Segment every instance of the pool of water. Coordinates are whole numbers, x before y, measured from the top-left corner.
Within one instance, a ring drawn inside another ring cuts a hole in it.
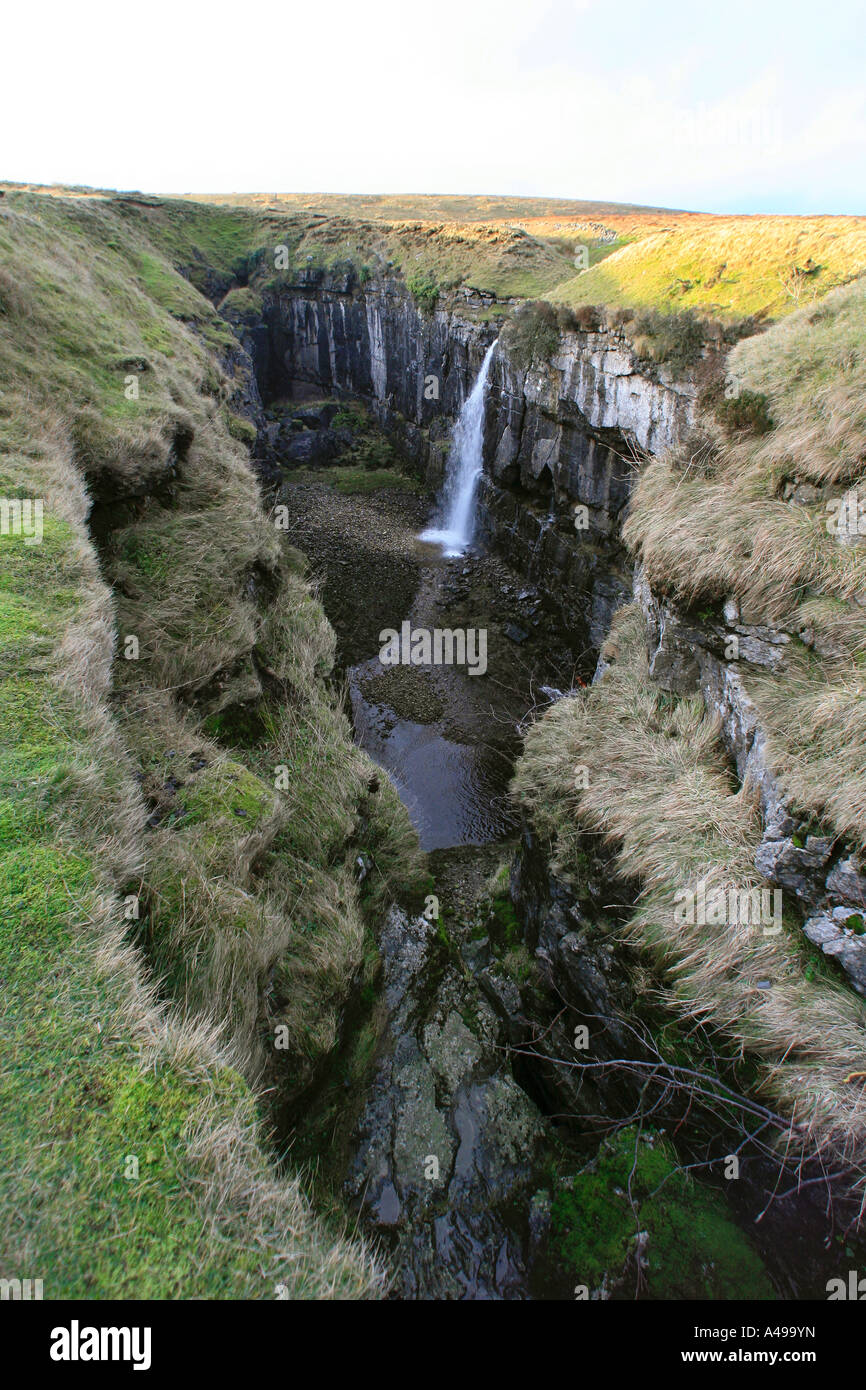
[[[359,744],[391,777],[419,835],[421,847],[425,851],[465,845],[479,845],[507,837],[516,826],[506,793],[511,766],[500,750],[486,746],[482,741],[463,742],[454,737],[454,726],[437,719],[422,723],[398,715],[386,702],[369,698],[364,688],[385,672],[377,657],[352,668],[348,673],[354,726]]]

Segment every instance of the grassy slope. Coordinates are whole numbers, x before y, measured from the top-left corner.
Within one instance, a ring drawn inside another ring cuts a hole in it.
[[[270,194],[216,194],[180,200],[124,194],[120,202],[129,218],[149,226],[149,234],[175,264],[196,270],[206,263],[226,271],[255,250],[288,244],[294,265],[328,265],[342,258],[367,271],[393,264],[420,287],[446,289],[465,282],[503,298],[542,298],[576,307],[587,304],[675,312],[689,309],[724,319],[780,317],[866,271],[866,220],[855,217],[722,216],[581,200],[407,195]],[[574,250],[578,244],[588,246],[590,269],[573,274]],[[74,195],[80,203],[117,199],[118,195],[81,189]],[[55,195],[69,190],[41,188],[41,193]]]
[[[691,309],[721,318],[751,315],[780,316],[819,297],[866,271],[866,222],[863,218],[827,217],[796,218],[781,217],[689,218],[666,229],[630,233],[636,238],[581,274],[566,280],[549,293],[553,300],[574,306],[591,303],[672,311]],[[791,275],[796,266],[808,273],[800,277]]]
[[[42,1277],[47,1297],[273,1297],[276,1282],[285,1282],[297,1296],[361,1295],[375,1287],[375,1269],[363,1250],[337,1239],[318,1223],[295,1181],[275,1181],[261,1146],[252,1095],[209,1025],[171,1016],[156,1006],[137,955],[125,944],[119,888],[133,882],[141,851],[142,808],[133,777],[133,764],[106,710],[112,645],[112,608],[83,527],[87,500],[62,444],[45,429],[28,454],[3,458],[3,492],[37,490],[46,502],[46,531],[39,547],[3,537],[0,585],[0,721],[3,727],[0,785],[3,1016],[2,1265],[5,1276]]]
[[[403,222],[381,225],[342,218],[316,219],[297,217],[274,225],[274,231],[289,248],[294,266],[327,266],[347,260],[366,272],[381,271],[391,265],[402,271],[410,285],[445,290],[464,283],[501,298],[542,296],[561,279],[568,262],[560,252],[535,240],[525,232],[487,223],[470,224]]]
[[[774,427],[759,433],[737,424],[718,384],[707,396],[697,429],[673,455],[650,460],[641,473],[623,533],[654,590],[693,612],[711,609],[721,623],[722,601],[734,596],[745,622],[781,626],[791,634],[784,671],[775,676],[743,665],[739,674],[767,732],[769,760],[804,818],[863,847],[866,842],[866,793],[863,665],[866,660],[864,542],[843,545],[826,527],[828,498],[862,487],[866,438],[862,403],[866,396],[866,289],[860,280],[735,347],[726,368],[742,392],[764,397]],[[846,1078],[864,1068],[866,1021],[863,1003],[816,961],[795,922],[777,939],[728,928],[686,928],[673,922],[673,893],[702,877],[742,888],[755,884],[754,854],[762,829],[745,791],[732,794],[720,745],[698,701],[663,695],[648,681],[640,615],[630,608],[616,622],[611,644],[617,659],[600,684],[578,700],[563,701],[531,732],[516,783],[542,830],[552,837],[565,872],[577,862],[576,825],[602,832],[619,846],[623,867],[644,885],[631,929],[666,967],[669,994],[684,1014],[710,1018],[740,1049],[763,1060],[765,1090],[786,1113],[807,1126],[812,1142],[866,1161],[866,1110],[860,1081]],[[571,770],[581,762],[590,768],[590,790],[575,790]],[[774,982],[765,994],[754,987],[759,975]]]
[[[863,1004],[816,959],[795,922],[787,922],[781,935],[764,935],[747,926],[687,925],[675,921],[676,892],[706,879],[707,889],[744,889],[761,884],[752,864],[761,826],[748,790],[732,791],[724,752],[700,697],[678,699],[655,689],[647,674],[642,614],[634,605],[619,611],[605,651],[612,664],[600,682],[575,699],[561,700],[529,733],[514,787],[540,833],[550,841],[559,873],[579,872],[581,830],[600,833],[618,848],[623,873],[640,881],[642,892],[628,932],[663,968],[667,1000],[685,1019],[702,1019],[741,1052],[759,1060],[762,1091],[802,1128],[791,1136],[794,1152],[801,1142],[863,1165],[866,1160],[866,1113],[861,1082],[846,1080],[866,1062],[866,1015]],[[588,768],[588,788],[575,787],[574,767]]]
[[[635,205],[598,201],[481,195],[358,195],[319,193],[235,194],[191,195],[192,201],[291,212],[315,212],[327,215],[389,222],[406,220],[472,222],[554,219],[625,217],[649,215],[669,215],[668,210],[646,208]]]
[[[774,622],[792,634],[784,676],[743,675],[769,734],[771,761],[805,813],[827,820],[832,830],[866,847],[866,707],[863,702],[866,626],[862,597],[866,583],[866,544],[857,536],[847,545],[828,530],[828,501],[851,489],[864,500],[863,460],[866,455],[866,284],[861,280],[736,347],[728,358],[728,373],[746,391],[765,394],[774,426],[768,433],[728,432],[710,410],[702,418],[701,432],[673,457],[653,460],[641,474],[624,535],[644,563],[651,585],[686,606],[718,606],[734,595],[747,622]]]
[[[270,217],[279,209],[293,210],[299,226],[313,214],[297,259],[321,263],[329,249],[361,262],[385,253],[409,277],[413,272],[446,288],[462,280],[503,297],[543,297],[575,307],[584,304],[675,312],[688,309],[723,319],[782,316],[866,271],[866,219],[853,217],[718,216],[594,203],[520,199],[367,198],[336,195],[226,195],[224,201],[238,213],[255,209]],[[587,245],[590,269],[571,274],[575,245]],[[802,276],[791,275],[796,267],[807,272]],[[605,231],[616,240],[602,240]]]
[[[407,278],[445,290],[464,282],[502,298],[541,296],[565,277],[570,264],[568,256],[554,246],[542,243],[524,231],[492,222],[365,221],[355,216],[285,213],[277,209],[95,194],[66,200],[65,206],[83,216],[88,209],[110,208],[132,235],[146,237],[145,263],[140,267],[156,296],[173,313],[200,314],[183,285],[165,277],[155,247],[175,266],[183,267],[196,287],[204,288],[203,271],[209,267],[229,274],[251,256],[259,267],[259,279],[267,276],[276,246],[288,247],[292,267],[328,267],[347,260],[366,273],[380,272],[391,266],[403,271]],[[221,332],[218,321],[212,331]]]
[[[232,340],[210,306],[172,267],[136,209],[91,199],[72,202],[18,195],[5,200],[0,215],[0,428],[3,496],[43,497],[47,524],[41,546],[0,538],[2,625],[2,973],[4,978],[2,1266],[4,1274],[45,1278],[46,1296],[271,1296],[280,1281],[297,1297],[359,1296],[377,1289],[382,1276],[363,1247],[321,1224],[295,1181],[275,1177],[248,1082],[281,1075],[289,1091],[309,1078],[333,1048],[348,988],[365,966],[365,909],[349,870],[356,842],[370,848],[380,872],[368,885],[371,912],[389,895],[388,878],[410,880],[416,867],[408,824],[398,803],[367,795],[368,766],[323,685],[334,640],[293,556],[265,517],[246,455],[227,429],[233,386],[212,354]],[[114,529],[104,538],[101,563],[116,592],[106,590],[86,530],[86,482],[107,504]],[[249,226],[214,215],[209,256],[224,263],[250,249]],[[156,1003],[140,954],[125,941],[130,926],[163,977]],[[141,643],[138,661],[111,660],[116,645],[132,633]],[[228,726],[237,707],[255,711],[253,737]],[[189,226],[160,226],[182,256]],[[122,916],[128,894],[140,899],[138,928]],[[285,797],[274,787],[274,766],[291,770]],[[140,398],[128,401],[123,388],[130,371],[139,377]],[[288,1050],[273,1057],[274,1028],[283,1024]],[[139,1177],[125,1177],[127,1154],[138,1158]]]

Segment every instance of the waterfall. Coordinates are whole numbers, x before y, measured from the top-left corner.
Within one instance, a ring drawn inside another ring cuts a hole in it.
[[[485,388],[497,339],[490,345],[470,394],[463,405],[453,431],[445,481],[436,524],[422,533],[420,539],[440,544],[446,556],[461,555],[470,544],[474,528],[474,507],[477,484],[482,472],[482,459]]]

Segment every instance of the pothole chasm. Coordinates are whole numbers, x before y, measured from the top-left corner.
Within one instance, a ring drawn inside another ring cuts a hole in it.
[[[485,538],[455,557],[419,537],[437,518],[430,493],[391,479],[344,477],[345,437],[329,457],[310,464],[301,447],[283,472],[278,495],[291,514],[291,541],[307,555],[326,612],[338,636],[338,675],[344,677],[357,740],[394,782],[428,855],[443,911],[425,962],[414,971],[412,923],[384,926],[379,940],[389,1014],[354,1134],[346,1191],[362,1222],[390,1242],[404,1297],[566,1297],[565,1284],[542,1252],[551,1219],[541,1189],[553,1159],[579,1169],[599,1143],[599,1125],[578,1113],[562,1113],[562,1094],[549,1086],[549,1067],[524,1046],[529,1032],[543,1032],[553,1014],[532,983],[532,944],[510,908],[507,867],[519,850],[520,818],[507,790],[526,724],[562,694],[589,680],[596,659],[527,570],[514,567]],[[472,676],[466,665],[381,660],[382,632],[402,634],[470,629],[487,633],[486,671]],[[293,430],[300,416],[303,433],[339,423],[344,402],[322,398],[306,383],[297,400],[280,407]],[[760,1250],[780,1290],[797,1296],[789,1276],[783,1212],[765,1223]],[[446,1196],[437,1198],[411,1177],[440,1148]],[[763,1198],[757,1181],[738,1193],[735,1222],[749,1230]],[[558,525],[551,496],[540,498],[538,531],[529,551],[535,562],[548,531],[555,538]],[[604,1098],[608,1126],[622,1126],[635,1099],[627,1089]],[[820,1225],[800,1211],[813,1279]],[[685,1162],[709,1136],[680,1129]],[[430,1137],[419,1149],[406,1129],[409,1122]],[[499,886],[491,916],[491,881],[498,876]],[[683,1124],[675,1109],[660,1120]],[[530,1133],[535,1115],[546,1137]],[[512,1165],[504,1159],[505,1148],[519,1156]],[[725,1146],[720,1128],[711,1142]]]

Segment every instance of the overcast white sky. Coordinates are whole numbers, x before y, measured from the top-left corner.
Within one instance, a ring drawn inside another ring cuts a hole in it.
[[[0,79],[0,178],[167,192],[288,191],[504,193],[604,199],[715,211],[866,212],[866,0],[720,0],[520,0],[380,0],[296,5],[265,0],[205,5],[182,0],[85,0],[9,1],[2,21],[3,69]]]

